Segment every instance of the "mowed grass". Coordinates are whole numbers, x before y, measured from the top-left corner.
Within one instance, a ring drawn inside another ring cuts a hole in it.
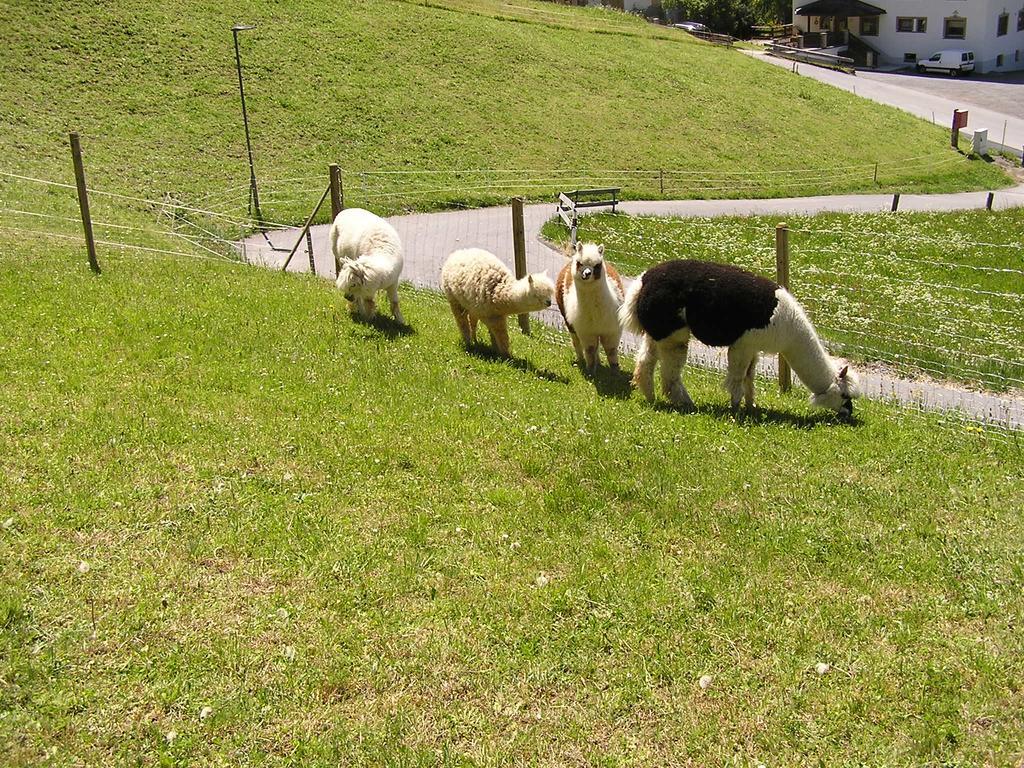
[[[735,264],[773,278],[776,274],[776,226],[784,219],[790,230],[790,286],[834,351],[857,361],[882,364],[903,373],[952,379],[993,390],[1024,390],[1024,321],[1021,282],[1024,272],[1024,251],[1018,234],[1024,217],[1018,209],[998,212],[970,211],[952,213],[850,214],[775,217],[667,218],[596,215],[583,217],[578,238],[605,244],[608,258],[626,274],[635,276],[652,265],[673,258],[694,258]],[[567,231],[557,218],[545,225],[544,234],[554,241],[568,240]]]
[[[81,131],[90,183],[97,189],[161,201],[167,196],[245,222],[249,178],[230,27],[241,20],[258,26],[240,35],[247,99],[263,212],[273,222],[302,222],[326,184],[328,162],[342,164],[348,203],[383,211],[505,201],[516,193],[550,200],[559,189],[615,184],[629,197],[717,197],[795,195],[858,190],[929,191],[998,188],[1009,182],[1001,171],[951,151],[945,129],[750,58],[620,14],[541,3],[357,1],[327,5],[309,0],[255,4],[240,10],[187,0],[130,0],[115,6],[71,1],[56,15],[37,3],[12,4],[0,34],[5,55],[0,63],[0,170],[67,182],[72,179],[66,131]],[[0,184],[3,200],[49,214],[49,197],[7,177]],[[207,219],[224,235],[231,221]],[[808,152],[808,147],[842,148],[842,152]]]
[[[514,335],[512,364],[464,351],[442,298],[404,288],[403,302],[414,332],[352,322],[329,282],[215,263],[107,256],[102,277],[89,275],[76,248],[7,245],[0,260],[0,402],[0,761],[5,765],[580,765],[784,764],[1013,765],[1021,760],[1024,665],[1022,623],[1024,473],[1019,444],[868,402],[851,425],[809,409],[803,397],[759,381],[761,418],[731,419],[716,376],[688,371],[697,413],[652,409],[608,372],[593,383],[580,377],[563,334]]]

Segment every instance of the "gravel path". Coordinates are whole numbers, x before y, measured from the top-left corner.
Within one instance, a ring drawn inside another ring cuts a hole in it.
[[[488,249],[512,265],[511,207],[488,208],[389,217],[402,238],[405,255],[403,278],[416,286],[437,289],[441,264],[452,250],[472,246]],[[1024,429],[1024,398],[968,391],[950,384],[893,377],[882,372],[862,371],[861,376],[865,397],[890,400],[927,409],[958,411],[971,419],[1005,429]],[[845,195],[837,196],[758,200],[698,201],[637,201],[620,203],[620,210],[629,214],[669,216],[776,215],[810,214],[822,212],[878,212],[890,210],[892,195]],[[525,206],[524,221],[527,245],[527,262],[531,271],[549,270],[553,277],[565,262],[563,256],[540,241],[541,226],[554,215],[554,203]],[[900,211],[942,211],[984,208],[987,192],[940,195],[904,195],[900,201]],[[288,252],[274,251],[263,237],[257,234],[244,241],[245,258],[253,264],[279,268]],[[328,225],[319,225],[311,229],[316,274],[333,280],[334,266],[328,243]],[[707,367],[724,368],[724,352],[692,343],[689,361]],[[1024,207],[1024,184],[996,194],[994,208]],[[268,236],[275,247],[290,249],[298,237],[299,229],[271,231]],[[304,243],[293,258],[288,271],[309,271],[309,256]],[[538,314],[542,321],[557,328],[563,326],[556,308]],[[627,353],[635,350],[638,340],[627,333],[622,345]],[[766,359],[761,364],[762,374],[774,375],[775,361]]]

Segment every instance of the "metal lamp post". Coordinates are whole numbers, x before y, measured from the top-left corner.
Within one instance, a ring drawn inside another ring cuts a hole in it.
[[[231,29],[233,36],[239,87],[243,117],[250,173],[250,190],[249,211],[250,217],[255,208],[256,217],[262,228],[263,218],[260,208],[258,190],[253,158],[242,75],[238,38],[238,32],[248,30],[255,29],[255,25],[235,24]]]

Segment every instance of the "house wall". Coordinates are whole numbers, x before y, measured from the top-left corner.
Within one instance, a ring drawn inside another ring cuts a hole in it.
[[[863,36],[863,40],[881,52],[879,66],[896,66],[904,64],[904,54],[915,54],[919,60],[926,58],[936,51],[947,49],[965,49],[974,51],[977,72],[1003,72],[1024,70],[1024,30],[1017,31],[1018,12],[1024,9],[1024,0],[872,0],[872,4],[887,10],[886,14],[878,17],[878,36]],[[966,35],[964,40],[943,38],[944,20],[955,15],[966,19]],[[927,18],[926,32],[897,32],[897,17]],[[802,30],[815,31],[819,30],[818,18],[794,16],[794,21]],[[997,36],[998,16],[1005,11],[1009,15],[1007,35]],[[861,19],[851,18],[849,22],[850,32],[861,35]],[[1000,53],[1003,57],[1001,66],[996,63]],[[795,0],[794,9],[805,3]]]

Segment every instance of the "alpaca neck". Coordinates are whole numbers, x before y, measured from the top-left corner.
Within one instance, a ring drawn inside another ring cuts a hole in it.
[[[607,279],[603,277],[597,279],[585,281],[574,281],[575,286],[577,291],[591,297],[594,302],[602,305],[613,304],[618,306]]]
[[[820,394],[826,391],[834,381],[837,371],[836,366],[800,305],[787,293],[790,314],[789,319],[788,342],[781,351],[799,379],[813,394]]]
[[[836,367],[810,323],[806,321],[806,326],[798,331],[783,354],[795,373],[803,383],[813,394],[821,394],[829,388],[835,379]]]
[[[505,282],[497,286],[492,296],[492,307],[500,314],[513,314],[518,313],[529,293],[530,287],[528,278],[523,278],[512,282]]]

